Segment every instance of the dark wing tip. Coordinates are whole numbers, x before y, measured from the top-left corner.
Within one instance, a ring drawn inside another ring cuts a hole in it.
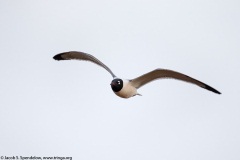
[[[204,88],[217,94],[222,94],[220,92],[213,88],[205,84],[205,87]]]
[[[56,55],[53,57],[53,59],[58,60],[66,60],[64,59],[63,59],[62,55],[65,53],[61,53]]]

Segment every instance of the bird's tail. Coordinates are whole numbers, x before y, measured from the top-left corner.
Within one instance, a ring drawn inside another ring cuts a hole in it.
[[[137,93],[136,95],[143,96],[141,94]]]

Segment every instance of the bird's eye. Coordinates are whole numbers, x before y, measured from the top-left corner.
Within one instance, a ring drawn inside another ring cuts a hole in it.
[[[116,81],[118,82],[119,85],[120,83],[120,81]]]

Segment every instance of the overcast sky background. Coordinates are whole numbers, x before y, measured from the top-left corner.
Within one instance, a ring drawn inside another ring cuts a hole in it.
[[[0,97],[0,155],[13,156],[69,156],[81,160],[144,160],[148,159],[155,160],[210,160],[214,159],[223,160],[240,160],[240,155],[240,30],[240,0],[234,0],[123,0],[119,1],[113,0],[51,0],[23,0],[19,1],[9,0],[0,0]],[[157,68],[168,68],[184,73],[208,84],[220,91],[223,95],[218,95],[193,85],[173,80],[164,80],[156,81],[143,87],[138,92],[144,96],[138,96],[128,99],[123,99],[115,95],[110,88],[111,76],[107,71],[91,63],[76,61],[55,61],[51,58],[58,53],[71,50],[82,51],[92,54],[109,66],[117,76],[124,78],[133,78]]]

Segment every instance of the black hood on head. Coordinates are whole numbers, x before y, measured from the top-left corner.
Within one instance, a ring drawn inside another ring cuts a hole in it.
[[[112,79],[111,86],[111,87],[114,92],[119,92],[123,87],[123,80],[118,78],[113,80]]]

